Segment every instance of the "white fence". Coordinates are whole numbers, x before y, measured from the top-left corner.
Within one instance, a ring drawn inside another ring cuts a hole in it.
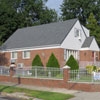
[[[0,75],[10,75],[10,72],[9,67],[5,66],[0,66]]]
[[[80,61],[79,64],[80,68],[84,68],[89,65],[94,65],[98,67],[100,67],[100,62],[98,61],[92,62],[94,61]]]
[[[28,67],[21,69],[15,69],[15,75],[13,76],[22,77],[35,78],[43,78],[56,79],[63,79],[63,69],[61,68],[54,68],[48,67],[50,68],[46,67],[48,68],[41,67],[35,66],[37,67]]]
[[[100,83],[100,72],[98,72],[87,70],[83,69],[85,70],[80,69],[82,70],[70,70],[69,75],[70,73],[70,81],[77,82],[94,82],[95,83],[96,82]]]

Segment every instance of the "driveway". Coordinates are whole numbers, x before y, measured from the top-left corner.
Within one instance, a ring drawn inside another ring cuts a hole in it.
[[[100,92],[79,92],[81,93],[76,93],[74,94],[76,97],[69,100],[100,100]]]
[[[22,100],[20,99],[13,98],[7,97],[5,97],[0,95],[0,100]]]

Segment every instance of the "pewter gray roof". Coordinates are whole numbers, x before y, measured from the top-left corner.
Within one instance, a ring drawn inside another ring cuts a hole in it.
[[[91,44],[94,38],[94,36],[90,36],[92,37],[87,37],[84,42],[82,46],[83,47],[81,48],[90,47]]]
[[[50,45],[61,44],[65,38],[68,34],[71,29],[78,19],[70,19],[72,20],[68,20],[63,22],[59,22],[48,24],[41,25],[37,26],[30,27],[19,29],[4,43],[2,47],[5,49],[10,49],[19,48],[30,47],[41,46]]]

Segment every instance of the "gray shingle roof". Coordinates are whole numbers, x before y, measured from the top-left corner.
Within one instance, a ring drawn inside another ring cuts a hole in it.
[[[63,22],[59,22],[48,24],[41,25],[37,26],[30,27],[19,29],[4,43],[2,47],[4,48],[2,49],[7,49],[22,48],[28,47],[43,46],[48,45],[61,44],[65,38],[68,34],[71,29],[78,19],[70,19],[72,20],[68,20]]]
[[[82,46],[83,47],[81,48],[90,47],[91,44],[94,38],[94,36],[90,36],[92,37],[87,37],[84,42]]]

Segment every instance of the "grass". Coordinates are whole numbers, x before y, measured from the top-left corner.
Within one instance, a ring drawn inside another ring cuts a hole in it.
[[[22,92],[26,93],[27,96],[35,97],[36,98],[46,100],[67,100],[75,96],[72,96],[74,95],[60,93],[51,92],[43,91],[31,90],[23,88],[20,88],[12,86],[6,86],[0,85],[0,92],[13,93],[18,92]]]

